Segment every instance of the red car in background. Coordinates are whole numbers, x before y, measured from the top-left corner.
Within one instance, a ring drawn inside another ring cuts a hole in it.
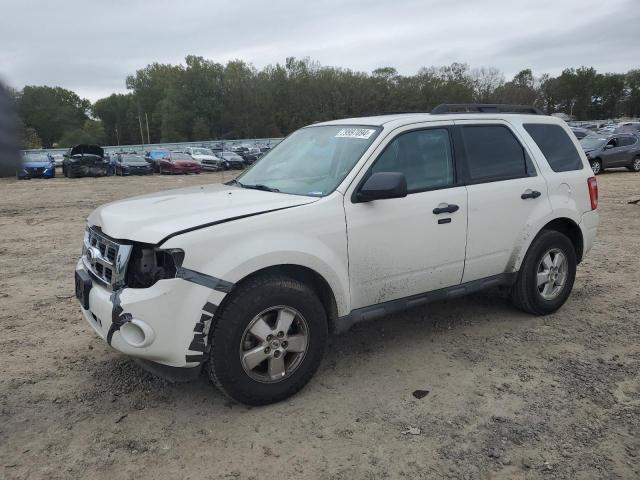
[[[199,174],[202,170],[200,163],[194,159],[188,154],[181,152],[174,152],[169,152],[159,160],[159,170],[161,174],[165,173],[174,174],[181,174],[194,173]]]

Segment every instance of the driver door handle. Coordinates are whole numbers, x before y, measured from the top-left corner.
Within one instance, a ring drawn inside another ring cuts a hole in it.
[[[437,214],[436,215],[444,213],[452,213],[456,212],[459,208],[459,206],[454,204],[444,204],[447,206],[442,207],[438,207],[434,209],[433,210],[433,214]]]
[[[533,199],[537,198],[541,196],[541,193],[538,191],[528,189],[521,195],[521,199]]]

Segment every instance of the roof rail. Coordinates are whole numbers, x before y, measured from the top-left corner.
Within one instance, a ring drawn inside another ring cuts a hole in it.
[[[496,104],[440,104],[431,111],[431,114],[448,114],[471,113],[511,113],[526,114],[545,115],[542,111],[535,107],[526,105]]]

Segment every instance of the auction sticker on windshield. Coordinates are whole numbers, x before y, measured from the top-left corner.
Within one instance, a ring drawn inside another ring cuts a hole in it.
[[[376,131],[375,129],[357,128],[343,128],[334,136],[337,138],[350,138],[365,139],[369,139],[372,134]]]

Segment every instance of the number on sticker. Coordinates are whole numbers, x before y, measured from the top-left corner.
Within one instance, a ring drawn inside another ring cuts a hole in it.
[[[337,138],[347,138],[368,139],[375,131],[374,129],[358,128],[343,128],[334,136]]]

